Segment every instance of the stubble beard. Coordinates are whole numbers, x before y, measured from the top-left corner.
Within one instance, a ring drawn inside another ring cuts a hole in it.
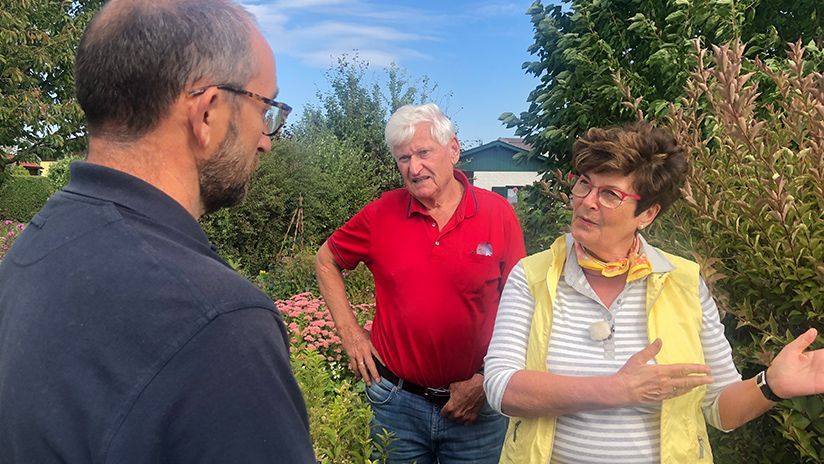
[[[243,160],[249,156],[241,152],[243,148],[238,142],[238,132],[236,123],[232,120],[226,136],[213,156],[199,164],[200,177],[200,194],[204,209],[204,215],[226,207],[231,207],[240,203],[247,195],[249,182],[253,173],[252,164],[245,166]]]

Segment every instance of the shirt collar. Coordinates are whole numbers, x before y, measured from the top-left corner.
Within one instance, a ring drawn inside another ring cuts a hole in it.
[[[640,233],[639,235],[641,244],[640,249],[647,257],[651,264],[653,273],[665,273],[673,271],[675,267],[658,249],[650,245]],[[567,256],[563,272],[567,283],[572,285],[583,276],[583,272],[578,263],[574,248],[574,240],[571,234],[567,233],[565,237],[567,252]]]
[[[474,216],[478,210],[478,205],[474,190],[465,174],[461,171],[457,169],[453,169],[453,177],[463,185],[463,193],[462,198],[455,212],[459,216],[458,219],[462,219]],[[429,213],[423,204],[406,191],[409,198],[407,213],[407,218],[416,213],[429,216]]]
[[[645,254],[650,262],[653,273],[665,273],[675,270],[675,266],[656,248],[650,245],[641,234],[638,234],[641,242],[641,252]]]
[[[209,243],[208,239],[196,220],[187,210],[175,200],[160,190],[148,183],[127,173],[96,164],[80,161],[73,161],[70,166],[70,183],[64,188],[66,192],[110,202],[135,213],[177,230],[202,242]]]

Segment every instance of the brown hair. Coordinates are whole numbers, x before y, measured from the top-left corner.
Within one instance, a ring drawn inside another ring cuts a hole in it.
[[[633,187],[638,195],[642,198],[637,204],[635,211],[636,216],[654,204],[659,204],[663,213],[680,195],[680,188],[683,184],[688,172],[688,165],[684,151],[670,132],[643,121],[622,126],[603,128],[591,128],[573,144],[572,166],[574,171],[581,174],[594,173],[617,173],[625,176],[634,175]]]

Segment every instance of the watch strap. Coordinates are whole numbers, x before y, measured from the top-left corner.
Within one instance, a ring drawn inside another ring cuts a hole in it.
[[[780,397],[772,390],[767,382],[766,370],[763,370],[757,374],[755,378],[756,384],[759,388],[766,399],[774,402],[778,402],[784,399]]]

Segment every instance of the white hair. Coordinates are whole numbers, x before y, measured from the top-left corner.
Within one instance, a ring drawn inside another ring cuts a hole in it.
[[[455,127],[451,120],[443,114],[436,104],[431,103],[420,105],[404,105],[394,112],[387,123],[385,130],[385,142],[392,152],[395,148],[407,143],[413,138],[416,125],[426,122],[431,123],[431,135],[440,145],[445,146],[455,135]]]

